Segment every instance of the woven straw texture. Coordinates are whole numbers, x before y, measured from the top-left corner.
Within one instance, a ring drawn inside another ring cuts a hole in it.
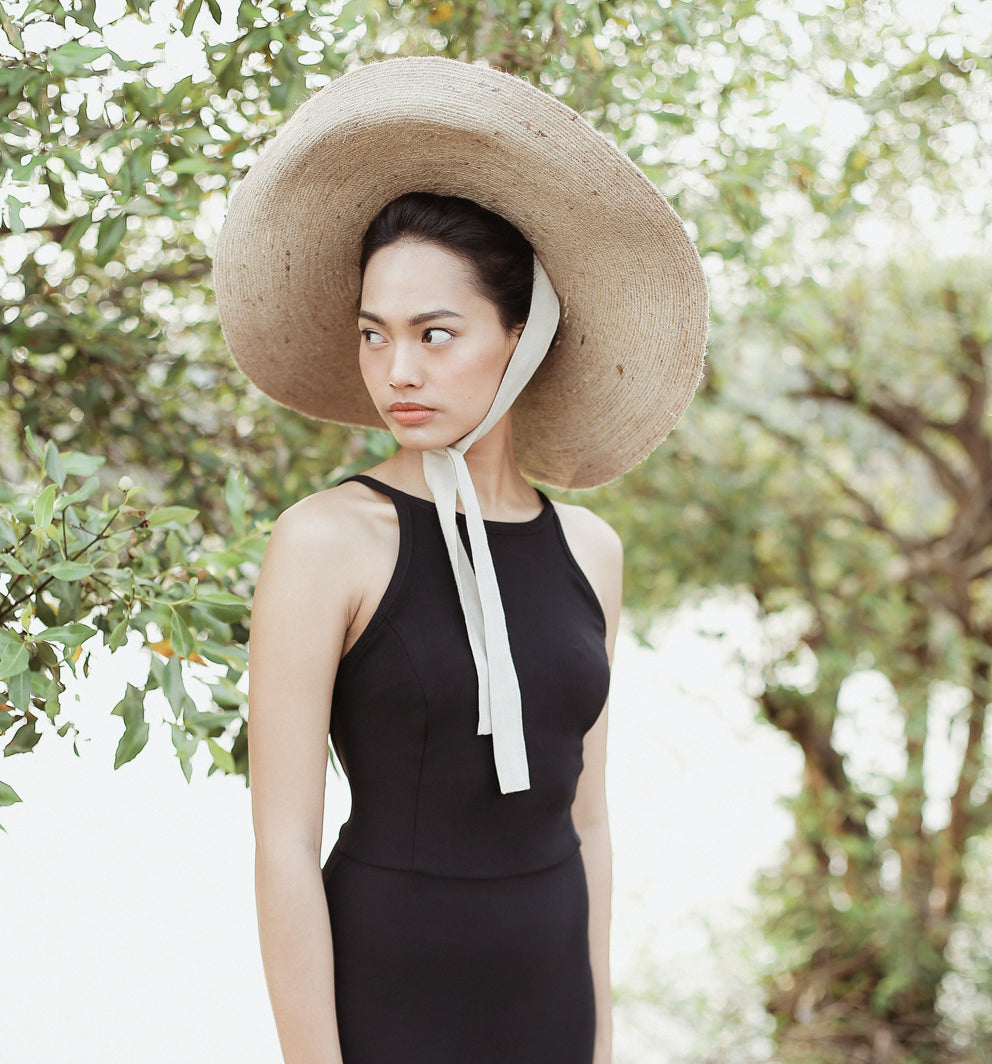
[[[636,166],[571,109],[519,79],[487,68],[431,56],[371,63],[339,78],[302,105],[266,148],[235,192],[215,255],[214,278],[222,328],[233,358],[259,388],[280,403],[312,417],[353,425],[382,427],[359,374],[356,311],[359,289],[358,256],[362,235],[380,209],[403,193],[418,191],[467,197],[507,218],[529,239],[562,301],[562,318],[557,341],[512,410],[516,455],[523,473],[541,482],[565,488],[589,488],[614,479],[646,457],[677,423],[701,379],[707,324],[707,293],[698,256],[675,212]]]

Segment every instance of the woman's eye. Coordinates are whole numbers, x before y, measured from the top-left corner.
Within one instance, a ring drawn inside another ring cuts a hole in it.
[[[424,342],[431,344],[437,344],[444,343],[451,339],[453,334],[444,328],[434,327],[426,330],[423,337]]]
[[[360,331],[365,343],[371,346],[375,346],[384,343],[384,339],[382,335],[375,330],[369,329],[362,329]]]

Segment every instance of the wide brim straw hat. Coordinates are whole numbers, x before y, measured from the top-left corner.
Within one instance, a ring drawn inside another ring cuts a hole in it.
[[[564,488],[588,488],[611,481],[644,459],[677,424],[701,379],[707,326],[708,296],[697,252],[676,212],[634,164],[572,109],[514,75],[433,56],[374,62],[341,76],[300,106],[265,149],[235,191],[215,254],[214,279],[223,334],[236,363],[260,389],[281,404],[315,418],[356,426],[383,427],[359,373],[357,316],[360,242],[371,221],[391,200],[413,191],[466,197],[506,218],[528,238],[561,300],[562,315],[556,342],[513,407],[514,450],[522,472],[540,482]]]

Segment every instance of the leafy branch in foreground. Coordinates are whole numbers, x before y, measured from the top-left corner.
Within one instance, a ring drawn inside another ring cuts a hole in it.
[[[248,528],[245,513],[246,492],[242,481],[232,470],[222,492],[233,535],[222,543],[218,537],[193,537],[198,511],[179,505],[142,510],[133,504],[139,492],[123,477],[115,493],[105,493],[96,474],[104,463],[103,457],[60,451],[51,440],[43,450],[29,432],[26,443],[41,472],[34,490],[0,489],[0,731],[5,757],[34,750],[46,729],[74,742],[80,730],[64,713],[67,674],[88,676],[94,653],[118,653],[127,643],[140,641],[149,650],[147,675],[141,685],[131,684],[113,712],[123,720],[124,730],[115,756],[115,768],[133,759],[147,743],[146,696],[161,689],[173,715],[171,736],[185,776],[190,779],[192,757],[203,741],[211,752],[211,771],[247,774],[243,708],[246,698],[239,684],[247,668],[247,589],[265,547],[263,530]],[[190,692],[190,680],[206,686],[213,704],[207,711],[198,708]],[[0,806],[20,801],[11,787],[0,784]]]

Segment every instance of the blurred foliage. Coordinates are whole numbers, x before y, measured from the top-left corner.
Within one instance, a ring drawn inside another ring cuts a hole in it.
[[[641,577],[632,597],[647,623],[660,607],[690,592],[723,584],[751,597],[768,633],[766,645],[749,660],[758,715],[793,739],[805,757],[802,787],[793,804],[796,829],[785,863],[764,878],[766,933],[779,950],[769,975],[767,1005],[778,1022],[777,1060],[818,1062],[979,1060],[992,1043],[988,1004],[966,1019],[943,1015],[948,986],[963,986],[954,941],[987,942],[992,915],[961,903],[976,864],[965,856],[992,826],[992,774],[986,725],[992,692],[992,427],[989,410],[992,369],[992,261],[937,261],[912,253],[902,264],[852,272],[829,288],[807,279],[741,309],[732,346],[714,342],[709,387],[691,408],[670,448],[601,493],[603,508],[626,526],[630,568]],[[970,994],[986,1002],[992,986],[987,950],[983,966],[970,963]]]
[[[4,0],[0,13],[0,317],[0,725],[7,755],[36,748],[43,733],[76,736],[62,704],[66,670],[85,673],[90,654],[140,640],[148,649],[148,677],[113,709],[125,727],[116,763],[133,758],[146,739],[145,694],[162,688],[182,769],[202,743],[217,770],[245,772],[244,676],[248,596],[271,519],[290,503],[373,461],[390,446],[382,434],[350,432],[278,409],[247,384],[225,355],[208,284],[210,253],[231,190],[293,106],[346,68],[384,55],[437,53],[491,63],[522,75],[576,107],[627,151],[674,202],[697,241],[714,294],[709,377],[683,426],[652,459],[592,499],[627,542],[629,607],[642,624],[689,593],[725,585],[751,597],[773,633],[753,679],[758,713],[797,742],[806,766],[790,857],[767,882],[768,935],[778,958],[767,987],[782,1060],[939,1061],[980,1042],[980,1024],[966,1032],[947,1004],[988,976],[961,941],[980,941],[968,899],[969,847],[980,843],[990,818],[984,725],[988,700],[992,485],[988,409],[990,268],[987,261],[934,262],[919,231],[939,218],[977,234],[988,224],[990,105],[986,20],[972,0],[939,0],[920,29],[894,0],[597,2],[584,0],[466,3],[294,0],[262,5],[124,0],[119,14],[98,23],[95,0]],[[840,738],[859,712],[853,680],[884,676],[899,737],[900,771],[865,773]],[[941,818],[934,813],[925,761],[949,701],[960,770]],[[189,694],[203,679],[214,705],[199,710]],[[0,783],[0,805],[19,799]]]

